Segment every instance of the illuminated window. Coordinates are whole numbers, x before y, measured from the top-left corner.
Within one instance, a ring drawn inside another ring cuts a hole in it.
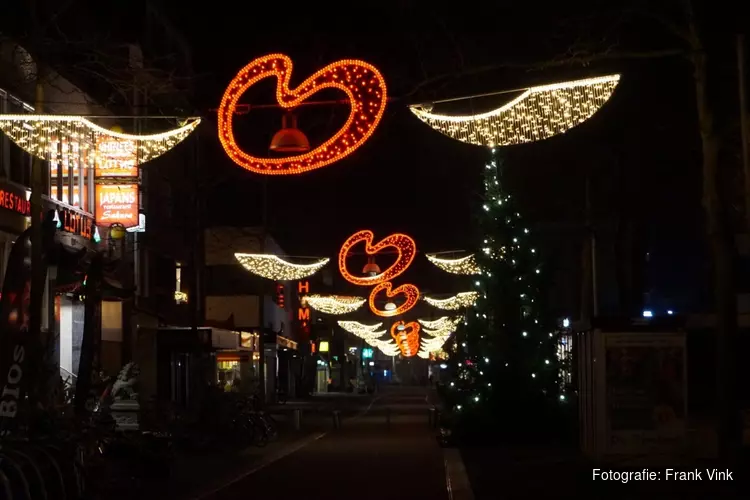
[[[182,291],[181,281],[181,277],[182,265],[178,261],[175,265],[175,290],[174,294],[175,298],[175,302],[178,304],[186,303],[188,299],[187,294]]]

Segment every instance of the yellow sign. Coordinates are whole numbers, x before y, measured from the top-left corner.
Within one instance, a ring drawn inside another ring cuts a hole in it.
[[[329,352],[329,342],[327,341],[320,341],[319,346],[319,351],[322,352]]]

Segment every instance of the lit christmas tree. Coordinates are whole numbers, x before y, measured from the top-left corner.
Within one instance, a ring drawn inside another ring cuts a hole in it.
[[[539,417],[550,416],[548,411],[566,400],[559,386],[559,369],[556,354],[557,336],[554,332],[554,323],[544,317],[540,288],[542,271],[538,251],[532,243],[529,229],[525,226],[509,194],[502,189],[502,166],[493,149],[493,158],[484,170],[485,195],[477,219],[479,250],[475,255],[481,273],[473,278],[474,288],[479,294],[475,305],[467,310],[465,323],[459,326],[449,351],[451,380],[446,389],[446,408],[453,417],[453,427],[458,432],[472,431],[487,432],[483,423],[491,425],[508,424],[508,432],[516,432],[519,425],[533,427],[540,424]]]

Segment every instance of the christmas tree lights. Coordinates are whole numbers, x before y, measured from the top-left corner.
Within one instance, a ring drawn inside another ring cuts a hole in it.
[[[289,57],[282,54],[271,54],[252,61],[238,72],[226,89],[218,109],[218,132],[220,141],[227,155],[238,165],[252,172],[267,175],[288,175],[299,174],[326,166],[345,158],[366,142],[378,125],[386,108],[387,94],[385,80],[375,67],[363,61],[347,59],[332,63],[322,68],[293,89],[289,88],[293,65]],[[314,94],[324,89],[338,89],[346,94],[351,107],[348,119],[339,131],[319,146],[304,154],[281,158],[265,158],[252,156],[241,149],[235,140],[233,129],[233,121],[241,96],[251,87],[261,80],[271,77],[277,78],[276,99],[281,108],[292,109],[301,104]]]
[[[367,300],[366,298],[353,296],[330,295],[328,296],[314,294],[302,297],[306,304],[314,310],[325,314],[336,315],[343,315],[354,311],[360,308]]]
[[[383,317],[392,317],[401,315],[412,309],[418,302],[420,295],[419,289],[415,285],[409,284],[404,284],[392,289],[392,282],[383,282],[374,287],[371,292],[368,300],[370,309],[375,315]],[[390,310],[380,310],[377,306],[378,295],[384,291],[389,300],[401,296],[405,297],[403,302],[394,309]]]
[[[267,254],[253,254],[235,253],[235,257],[246,270],[253,274],[275,281],[293,281],[305,278],[311,276],[321,269],[329,262],[330,258],[322,258],[315,262],[308,264],[296,264],[288,262],[275,255]]]
[[[430,305],[439,309],[452,311],[472,307],[479,296],[479,292],[471,291],[469,292],[461,292],[454,296],[443,299],[432,298],[428,296],[424,296],[424,300]]]
[[[64,165],[97,164],[100,157],[106,156],[106,152],[99,150],[99,146],[106,145],[110,148],[117,143],[125,144],[134,155],[139,165],[154,159],[170,150],[186,138],[200,124],[200,119],[190,119],[187,124],[176,129],[157,134],[143,135],[126,134],[105,129],[82,116],[68,115],[36,115],[32,114],[4,115],[0,114],[0,129],[15,143],[26,152],[41,159]]]
[[[479,274],[480,271],[475,259],[474,255],[471,255],[456,259],[448,259],[439,257],[433,254],[425,254],[428,261],[444,271],[454,274],[465,275],[474,275]]]
[[[476,115],[462,116],[437,115],[421,106],[413,106],[409,109],[421,120],[440,133],[457,140],[471,144],[490,147],[515,145],[543,140],[565,132],[587,120],[607,102],[619,82],[620,75],[606,76],[528,88],[510,102],[492,111]]]
[[[363,286],[370,286],[393,280],[407,270],[416,255],[416,244],[412,238],[404,234],[396,233],[390,235],[373,245],[374,233],[369,230],[361,230],[350,236],[343,244],[339,252],[338,261],[339,269],[342,277],[352,284]],[[396,250],[397,256],[395,262],[389,267],[380,273],[373,276],[362,277],[353,275],[348,271],[346,262],[353,247],[361,243],[365,243],[365,253],[369,256],[374,256],[389,248]]]
[[[555,354],[556,338],[550,331],[554,321],[544,315],[540,289],[543,275],[538,253],[532,244],[530,231],[525,227],[508,194],[503,189],[500,165],[494,158],[484,169],[484,201],[480,209],[478,246],[482,251],[476,253],[477,263],[482,272],[474,278],[476,290],[474,300],[463,322],[459,322],[454,336],[437,335],[432,338],[423,336],[421,352],[435,352],[440,350],[441,342],[450,338],[448,372],[451,379],[446,396],[446,405],[455,412],[457,429],[468,432],[476,428],[477,417],[483,422],[507,417],[515,419],[513,426],[519,426],[551,408],[552,402],[565,401],[559,395],[558,370]],[[509,407],[515,408],[512,417],[506,412]]]

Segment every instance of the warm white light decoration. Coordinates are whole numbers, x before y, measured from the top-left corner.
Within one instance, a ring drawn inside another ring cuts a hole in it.
[[[382,327],[382,323],[378,323],[374,325],[367,325],[354,321],[343,320],[337,322],[340,327],[346,331],[358,337],[366,339],[371,338],[376,338],[380,337],[386,333],[386,330],[377,330]]]
[[[401,353],[399,348],[397,344],[392,340],[387,341],[381,340],[375,340],[370,345],[379,349],[384,355],[389,356],[395,356]]]
[[[432,330],[446,330],[453,332],[463,319],[461,316],[451,317],[445,316],[434,320],[426,320],[418,319],[418,321],[425,329]]]
[[[423,337],[421,340],[421,349],[430,352],[435,351],[441,348],[449,338],[450,334],[446,335],[442,335],[427,339]]]
[[[481,114],[466,116],[454,116],[434,114],[418,105],[409,108],[421,120],[437,131],[454,139],[471,144],[491,147],[513,145],[543,140],[565,132],[590,118],[610,98],[620,79],[620,74],[528,88],[521,95],[497,109]]]
[[[453,274],[466,275],[473,275],[480,274],[480,270],[475,258],[474,255],[471,255],[456,259],[449,259],[438,257],[434,255],[427,254],[426,257],[432,264],[445,271]]]
[[[119,141],[133,144],[138,163],[145,163],[165,153],[185,139],[200,124],[200,118],[191,119],[186,125],[163,133],[147,135],[134,135],[111,131],[94,123],[82,116],[58,115],[10,114],[0,116],[0,129],[7,135],[21,148],[30,154],[49,161],[65,164],[76,164],[87,159],[95,161],[97,153],[97,146],[102,140]]]
[[[478,292],[470,291],[472,292],[462,292],[454,296],[444,299],[436,299],[425,296],[424,299],[429,304],[437,308],[445,310],[457,310],[470,307],[475,303],[479,295]]]
[[[323,267],[329,262],[330,258],[323,258],[310,264],[296,264],[288,262],[275,255],[265,254],[253,254],[235,253],[235,257],[245,269],[252,273],[265,278],[276,281],[293,281],[305,278],[311,276]]]
[[[335,315],[343,315],[354,311],[358,309],[366,302],[367,298],[352,296],[330,295],[326,296],[313,294],[305,296],[303,299],[309,307],[316,311],[326,314]]]
[[[422,350],[420,350],[416,355],[423,359],[429,359],[430,357],[430,353]]]

